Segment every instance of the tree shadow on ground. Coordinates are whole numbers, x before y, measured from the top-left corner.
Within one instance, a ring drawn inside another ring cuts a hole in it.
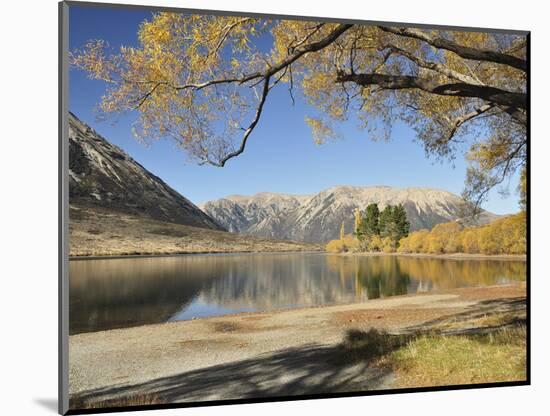
[[[493,332],[508,327],[526,324],[526,297],[520,297],[514,298],[487,300],[481,301],[468,308],[463,312],[444,316],[420,324],[407,327],[399,333],[407,335],[419,335],[423,333],[436,333],[444,335],[479,334]],[[480,320],[489,316],[495,317],[499,319],[493,319],[493,324],[481,325]],[[455,323],[455,327],[451,326]]]
[[[373,345],[382,341],[383,337],[379,337],[369,344],[365,338],[357,335],[354,341],[335,346],[308,345],[300,348],[292,348],[274,353],[261,355],[255,358],[199,369],[130,386],[111,387],[89,391],[71,397],[71,408],[75,409],[126,406],[145,404],[167,403],[250,398],[262,398],[327,393],[361,391],[386,388],[389,383],[390,372],[385,369],[369,367],[369,361],[387,348],[389,344],[379,348]],[[359,349],[370,351],[356,355]]]
[[[341,344],[334,346],[327,346],[315,344],[260,355],[254,358],[198,369],[129,386],[121,385],[87,391],[71,397],[71,409],[99,408],[187,402],[252,398],[256,399],[328,393],[380,390],[391,387],[393,376],[390,368],[374,365],[378,358],[390,353],[410,341],[423,334],[469,334],[470,329],[473,334],[502,329],[504,325],[521,325],[525,311],[525,298],[482,301],[464,312],[446,316],[406,328],[398,333],[391,334],[373,329],[367,331],[348,329]],[[447,323],[462,323],[492,315],[504,314],[507,318],[497,325],[480,328],[475,326],[456,329],[443,329]]]

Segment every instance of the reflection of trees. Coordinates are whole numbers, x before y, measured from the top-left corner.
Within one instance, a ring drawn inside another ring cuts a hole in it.
[[[518,281],[525,280],[526,272],[526,262],[488,260],[457,260],[426,258],[402,257],[396,257],[403,272],[407,273],[411,278],[423,283],[429,282],[439,289],[447,289],[468,286],[481,286],[498,284],[508,281]]]
[[[157,258],[77,261],[71,263],[71,300],[70,309],[71,333],[164,322],[198,298],[205,303],[215,304],[229,308],[250,308],[264,310],[297,306],[308,306],[352,302],[362,300],[355,294],[353,281],[345,277],[340,281],[335,274],[327,269],[324,255],[244,254],[239,255],[186,256]]]
[[[359,294],[365,293],[367,298],[371,299],[386,296],[399,295],[407,293],[410,282],[409,276],[400,270],[400,266],[394,257],[384,256],[356,257],[327,256],[327,262],[329,269],[338,271],[341,280],[353,277],[355,290]]]
[[[350,257],[298,254],[245,254],[239,255],[187,256],[157,258],[75,261],[70,263],[70,329],[72,333],[162,322],[184,309],[195,299],[229,308],[249,308],[261,310],[289,307],[322,305],[353,302],[382,297],[412,293],[434,287],[439,289],[496,284],[512,280],[524,280],[526,271],[524,262],[480,260],[456,260],[391,256]]]
[[[327,256],[327,264],[330,269],[339,274],[340,279],[353,278],[357,292],[366,290],[368,298],[403,294],[431,288],[448,289],[469,286],[482,286],[498,284],[503,282],[524,280],[526,275],[526,266],[525,262],[489,260],[482,260],[462,259],[458,260],[430,258],[390,256],[343,257],[339,256]]]

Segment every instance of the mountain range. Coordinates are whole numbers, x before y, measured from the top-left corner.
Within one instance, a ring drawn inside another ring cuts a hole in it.
[[[378,203],[380,210],[387,205],[403,204],[413,231],[424,228],[430,229],[436,224],[461,219],[464,205],[460,197],[447,191],[425,188],[410,188],[402,189],[385,186],[362,187],[354,186],[337,186],[312,195],[295,195],[264,192],[250,196],[234,195],[208,202],[199,207],[180,194],[116,146],[110,143],[70,112],[69,117],[69,188],[72,222],[76,227],[77,221],[90,221],[107,215],[110,220],[126,218],[124,227],[131,227],[129,222],[150,220],[162,222],[163,235],[169,234],[170,223],[218,231],[223,231],[271,239],[321,243],[338,237],[342,221],[348,234],[353,231],[354,212],[357,208],[363,210],[369,203]],[[478,222],[488,222],[496,218],[494,214],[484,211]],[[92,239],[89,232],[83,229],[84,223],[79,222],[78,228],[82,231],[83,242]],[[188,234],[191,241],[204,240],[207,236],[193,232]],[[148,236],[156,240],[147,228]],[[106,244],[105,238],[96,244]],[[219,241],[227,237],[216,236]],[[264,240],[260,245],[268,247]],[[204,247],[211,246],[204,241]]]
[[[119,148],[113,145],[70,112],[69,117],[69,226],[70,256],[101,256],[200,253],[314,251],[323,250],[321,245],[301,242],[283,241],[227,232],[225,228],[198,207],[140,164]]]
[[[361,187],[355,186],[338,186],[320,192],[314,195],[297,195],[270,193],[259,193],[251,196],[233,195],[205,203],[201,207],[210,217],[230,231],[265,237],[313,242],[325,242],[338,237],[342,221],[347,234],[353,232],[354,209],[364,210],[369,203],[377,203],[382,210],[386,205],[403,204],[412,230],[430,229],[437,224],[460,219],[464,211],[464,203],[461,197],[447,191],[427,188],[407,188],[403,189],[384,186]],[[489,222],[499,216],[483,210],[478,220],[479,224]]]

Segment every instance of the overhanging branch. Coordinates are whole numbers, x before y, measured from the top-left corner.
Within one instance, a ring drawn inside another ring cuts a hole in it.
[[[452,79],[455,79],[462,82],[471,84],[476,85],[484,85],[480,81],[472,77],[451,69],[439,63],[424,60],[410,52],[389,43],[386,48],[393,54],[397,54],[403,56],[420,67],[428,69],[442,74]]]
[[[416,89],[438,95],[459,97],[478,98],[490,103],[521,109],[526,109],[526,94],[513,92],[508,91],[493,87],[476,85],[460,82],[454,83],[441,83],[431,79],[405,75],[367,74],[347,74],[341,72],[337,74],[336,82],[340,83],[349,82],[353,82],[361,86],[377,85],[385,89],[397,90],[404,89]]]
[[[271,88],[280,81],[290,66],[294,62],[307,53],[318,51],[333,43],[336,39],[353,26],[348,24],[338,26],[324,38],[318,41],[306,45],[295,50],[280,62],[270,67],[265,72],[257,72],[237,78],[214,80],[198,84],[190,84],[174,87],[176,90],[191,89],[198,90],[213,85],[227,83],[237,83],[242,84],[254,80],[258,80],[263,83],[262,93],[259,102],[255,115],[252,121],[246,129],[238,149],[229,153],[218,161],[211,160],[207,155],[204,157],[203,164],[207,163],[219,167],[223,167],[227,161],[243,153],[250,135],[260,119],[267,96]],[[284,71],[282,75],[277,78],[271,86],[269,85],[271,78],[281,71]]]
[[[417,39],[425,42],[439,49],[444,49],[452,52],[465,59],[491,62],[506,65],[523,71],[527,71],[527,64],[526,60],[508,54],[485,49],[474,48],[458,44],[450,40],[439,37],[432,36],[418,29],[408,28],[396,28],[379,26],[380,30],[402,36]]]
[[[495,107],[491,104],[487,104],[477,108],[471,112],[455,119],[451,128],[448,136],[443,140],[446,142],[450,142],[460,127],[465,123],[481,115]]]
[[[239,155],[244,152],[248,139],[253,130],[257,124],[261,116],[266,99],[270,89],[269,83],[270,81],[270,76],[268,76],[263,80],[262,94],[254,117],[252,121],[249,125],[245,130],[240,146],[238,149],[225,155],[220,161],[213,161],[209,158],[205,158],[204,162],[218,167],[224,167],[225,163],[229,160]]]
[[[270,77],[287,67],[306,54],[318,51],[326,47],[332,43],[353,26],[350,24],[343,24],[338,26],[324,38],[316,42],[311,43],[296,49],[284,59],[278,63],[274,64],[264,71],[260,71],[237,77],[224,79],[212,80],[201,83],[192,83],[173,87],[177,90],[192,89],[201,89],[213,85],[227,83],[238,83],[243,84],[256,79]]]

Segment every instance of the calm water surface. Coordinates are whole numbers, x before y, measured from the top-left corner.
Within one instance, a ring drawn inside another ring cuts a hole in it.
[[[87,260],[70,260],[70,334],[219,315],[247,311],[266,311],[276,309],[349,303],[390,296],[474,286],[483,286],[524,281],[526,274],[526,263],[519,261],[489,260],[460,260],[387,256],[373,257],[345,257],[320,254],[257,254],[195,255],[167,257]]]

